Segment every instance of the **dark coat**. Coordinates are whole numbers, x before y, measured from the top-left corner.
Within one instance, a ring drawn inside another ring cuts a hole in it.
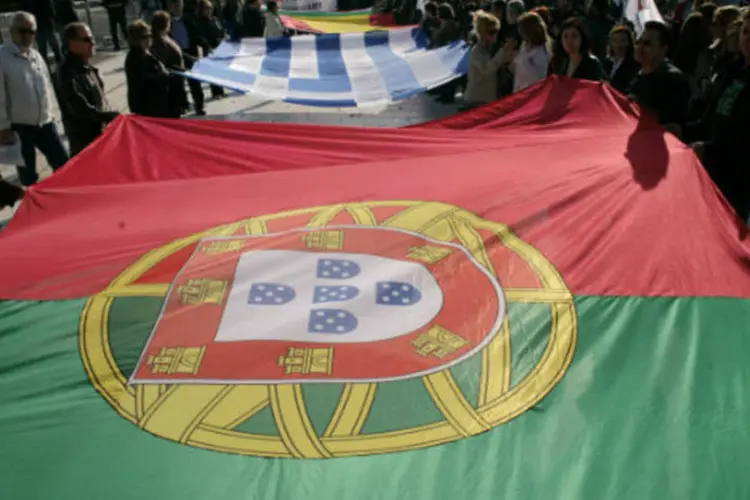
[[[220,20],[214,16],[209,18],[197,17],[194,22],[196,33],[200,40],[204,41],[204,42],[211,51],[218,46],[224,38],[225,32]]]
[[[164,65],[169,70],[175,72],[185,72],[185,65],[182,52],[177,43],[168,37],[155,36],[153,40],[151,51]],[[170,74],[169,78],[168,93],[168,117],[176,118],[181,116],[182,112],[188,105],[187,96],[184,79],[181,75],[175,74]]]
[[[640,66],[631,55],[624,59],[613,75],[611,74],[614,63],[614,61],[610,59],[606,59],[604,62],[605,78],[609,81],[610,85],[621,93],[626,94],[634,78],[640,69]]]
[[[265,29],[265,18],[260,9],[250,4],[246,4],[242,13],[242,27],[241,31],[243,37],[263,37]]]
[[[687,122],[691,92],[689,82],[683,73],[673,65],[665,61],[652,73],[647,74],[640,72],[636,75],[628,90],[628,95],[643,108],[649,111],[658,119],[661,124],[676,124],[682,126]]]
[[[155,55],[138,47],[130,49],[125,59],[125,69],[127,84],[128,104],[131,112],[139,115],[155,117],[167,117],[169,109],[169,74],[164,66]]]
[[[77,22],[80,20],[74,4],[74,0],[57,0],[56,9],[56,19],[59,24],[63,26],[73,22]]]
[[[590,55],[581,59],[580,63],[571,76],[572,78],[596,81],[602,80],[604,74],[602,66],[599,60],[594,55]],[[563,58],[558,61],[553,61],[552,73],[558,75],[567,76],[569,60],[568,58]]]
[[[109,122],[120,114],[111,110],[104,91],[103,83],[99,75],[98,70],[73,54],[69,54],[61,66],[57,78],[57,87],[63,123],[70,144],[71,156],[75,156],[98,137]]]
[[[433,35],[432,43],[434,47],[441,47],[449,44],[454,41],[459,40],[461,36],[461,30],[459,24],[454,19],[447,19],[445,20],[441,20],[439,26],[435,31]]]

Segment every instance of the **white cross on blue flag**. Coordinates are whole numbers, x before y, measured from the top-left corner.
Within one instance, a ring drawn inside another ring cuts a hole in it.
[[[386,31],[381,31],[268,38],[250,38],[235,42],[225,41],[210,55],[198,61],[186,76],[246,93],[252,93],[264,98],[282,100],[286,102],[317,106],[347,107],[385,104],[404,99],[441,85],[466,73],[468,68],[468,46],[461,41],[436,49],[428,49],[428,38],[420,28],[403,28]]]

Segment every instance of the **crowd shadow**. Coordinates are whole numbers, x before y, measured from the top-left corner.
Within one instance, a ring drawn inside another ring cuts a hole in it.
[[[638,124],[628,139],[624,156],[630,164],[633,174],[633,179],[645,190],[653,189],[666,177],[670,156],[665,137],[666,131],[651,118],[641,114]]]

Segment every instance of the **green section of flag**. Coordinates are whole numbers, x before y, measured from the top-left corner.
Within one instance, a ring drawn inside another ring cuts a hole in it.
[[[575,358],[563,380],[534,410],[488,432],[441,446],[384,455],[326,460],[267,459],[232,455],[193,448],[152,436],[119,416],[88,382],[78,352],[78,330],[83,301],[0,303],[0,477],[3,498],[16,499],[240,499],[454,499],[458,498],[561,499],[750,499],[750,483],[746,478],[750,432],[749,361],[750,300],[709,298],[625,298],[577,297],[579,337]],[[118,347],[117,363],[137,359],[141,332],[154,314],[143,301],[140,316],[112,309],[109,323],[132,329],[133,338]],[[511,312],[511,328],[520,321],[536,336],[535,309]],[[514,331],[514,357],[519,352],[538,352],[540,339],[523,346],[524,336]],[[398,423],[403,402],[394,396],[390,416]],[[265,432],[275,434],[269,413]],[[325,414],[312,420],[325,421]]]

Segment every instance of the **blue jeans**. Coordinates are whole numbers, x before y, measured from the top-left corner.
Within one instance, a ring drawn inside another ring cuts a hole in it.
[[[37,182],[39,178],[36,168],[36,148],[43,154],[53,171],[63,166],[69,158],[68,153],[64,145],[54,122],[50,122],[41,126],[18,124],[11,124],[12,129],[18,134],[21,145],[21,153],[26,166],[17,166],[18,175],[22,185],[29,186]]]

